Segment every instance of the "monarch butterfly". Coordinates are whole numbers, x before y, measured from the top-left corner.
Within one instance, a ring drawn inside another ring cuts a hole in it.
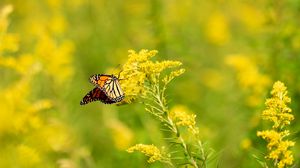
[[[113,75],[97,74],[96,75],[92,75],[90,78],[90,82],[96,86],[96,88],[95,88],[86,95],[83,99],[80,104],[83,105],[89,103],[89,102],[99,100],[106,104],[110,104],[115,103],[122,101],[124,97],[124,93],[121,88],[117,77]]]

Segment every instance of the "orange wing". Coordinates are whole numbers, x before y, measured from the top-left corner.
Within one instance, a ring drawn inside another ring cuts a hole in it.
[[[107,75],[99,74],[95,74],[97,75],[92,75],[90,78],[90,82],[96,86],[100,87],[102,89],[104,87],[105,83],[107,80],[112,78],[112,75]]]

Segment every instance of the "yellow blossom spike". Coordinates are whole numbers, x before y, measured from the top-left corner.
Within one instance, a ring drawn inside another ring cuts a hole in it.
[[[176,77],[179,76],[185,72],[185,69],[181,68],[183,69],[181,69],[174,71],[171,72],[170,75],[165,76],[167,77],[164,77],[162,81],[166,84],[167,84]]]
[[[274,165],[275,165],[279,168],[283,168],[289,165],[292,165],[294,160],[292,152],[289,148],[294,146],[295,142],[285,139],[290,134],[288,130],[284,130],[285,126],[289,125],[294,118],[294,117],[291,113],[292,110],[286,105],[292,101],[287,95],[287,88],[282,82],[278,81],[274,83],[273,88],[271,92],[272,98],[267,99],[265,104],[267,109],[262,112],[262,120],[272,121],[273,125],[271,130],[258,131],[257,134],[258,137],[261,137],[268,142],[267,147],[269,152],[266,158],[274,161]]]
[[[290,124],[290,121],[294,120],[294,116],[291,113],[292,110],[286,105],[291,102],[291,100],[287,95],[287,93],[286,88],[282,82],[278,81],[274,83],[272,92],[271,93],[273,97],[269,99],[267,99],[265,103],[267,107],[267,109],[263,111],[262,116],[263,120],[268,120],[273,122],[273,128],[276,128],[283,127]]]
[[[162,160],[163,158],[161,151],[155,146],[153,144],[151,145],[138,144],[134,146],[129,148],[128,150],[127,148],[127,152],[132,153],[135,151],[138,151],[144,154],[149,157],[148,162],[149,163],[153,163],[153,162]]]
[[[169,115],[172,120],[173,121],[174,121],[177,126],[186,126],[191,133],[195,135],[196,135],[199,133],[199,129],[196,125],[196,115],[189,111],[186,107],[181,105],[177,105],[170,110],[170,114]]]

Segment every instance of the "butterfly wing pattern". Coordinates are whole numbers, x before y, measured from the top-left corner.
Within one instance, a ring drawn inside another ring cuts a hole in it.
[[[115,102],[109,99],[106,95],[100,88],[96,87],[92,90],[87,94],[86,94],[80,103],[80,105],[84,105],[94,101],[100,101],[106,104],[110,104],[115,103]]]
[[[91,83],[100,88],[103,88],[104,84],[105,86],[106,81],[113,77],[117,78],[115,76],[111,75],[100,74],[96,74],[94,75],[93,75],[89,78]]]
[[[96,87],[87,94],[84,97],[80,103],[82,105],[88,104],[89,103],[93,101],[100,101],[106,104],[110,104],[119,102],[123,100],[124,98],[124,93],[121,88],[117,77],[113,75],[109,75],[97,74],[90,77],[90,82],[96,86]]]
[[[118,102],[122,101],[124,97],[124,93],[121,88],[117,77],[113,76],[108,80],[106,81],[104,87],[103,85],[103,90],[108,97],[110,99],[116,102]]]

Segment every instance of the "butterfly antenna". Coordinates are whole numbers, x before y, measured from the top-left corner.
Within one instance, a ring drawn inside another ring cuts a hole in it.
[[[117,66],[121,67],[119,72],[117,76],[118,80],[120,76],[120,75],[123,71],[123,66],[122,68],[120,64]]]
[[[118,73],[117,77],[119,81],[121,80],[125,80],[129,78],[121,79],[120,78],[120,74],[124,71],[123,68],[123,67],[120,66],[122,65],[120,64],[119,63],[117,67],[119,67],[121,67],[121,68],[120,69],[119,73]],[[116,69],[117,69],[117,68],[116,68]]]
[[[117,78],[119,79],[120,75],[123,70],[124,69],[121,69],[118,74]]]

